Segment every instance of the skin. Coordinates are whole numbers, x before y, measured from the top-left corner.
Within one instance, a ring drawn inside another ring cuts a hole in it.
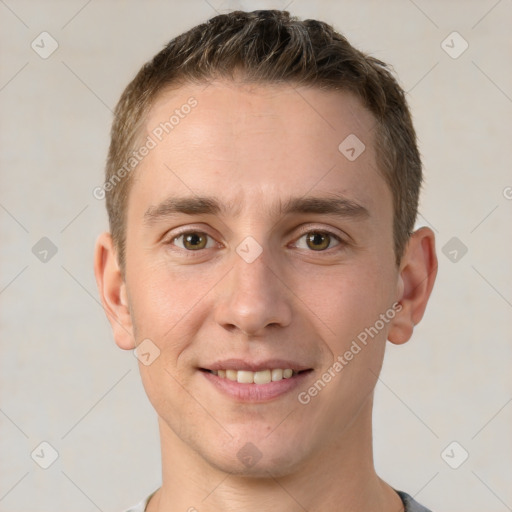
[[[96,245],[95,272],[102,301],[119,347],[129,350],[149,338],[161,352],[151,365],[138,364],[145,390],[159,417],[162,453],[163,485],[150,502],[147,510],[253,511],[271,508],[287,512],[404,510],[397,493],[377,476],[373,465],[371,416],[374,389],[383,360],[386,340],[398,344],[408,341],[415,325],[422,319],[436,276],[437,264],[432,230],[423,227],[413,234],[398,267],[394,262],[392,195],[379,171],[374,149],[374,118],[355,97],[345,92],[216,81],[208,86],[192,85],[160,94],[148,115],[144,137],[193,96],[199,104],[139,163],[127,205],[126,268],[124,279],[118,265],[116,250],[108,233],[101,234]],[[293,359],[312,369],[298,389],[263,403],[242,403],[219,392],[198,369],[230,356],[259,361],[271,358]],[[363,330],[374,324],[397,301],[402,310],[305,406],[299,402],[296,395],[312,386]],[[337,194],[367,209],[367,215],[339,217],[321,213],[279,214],[279,204],[292,197],[328,197]],[[170,197],[203,196],[215,196],[228,210],[222,214],[180,214],[147,220],[144,215]],[[338,151],[338,146],[349,134],[356,134],[367,148],[353,163]],[[250,264],[238,255],[236,247],[249,235],[261,245],[262,254]],[[236,455],[250,441],[258,450],[262,458],[249,468]],[[179,236],[185,230],[206,236],[199,250]],[[320,231],[334,234],[308,244],[307,234]]]

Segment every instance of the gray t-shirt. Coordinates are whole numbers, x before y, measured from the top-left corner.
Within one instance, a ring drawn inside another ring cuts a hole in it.
[[[431,512],[431,511],[415,501],[412,497],[404,492],[396,490],[397,493],[403,501],[405,512]],[[152,494],[135,506],[125,511],[126,512],[144,512],[150,499],[154,493]]]

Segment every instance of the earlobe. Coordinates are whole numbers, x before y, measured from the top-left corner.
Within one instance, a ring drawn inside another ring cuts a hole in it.
[[[118,346],[123,349],[130,350],[135,348],[135,343],[131,316],[125,282],[118,264],[116,251],[110,233],[104,233],[98,237],[95,249],[94,270],[99,293],[106,314],[112,328],[115,341]]]
[[[406,342],[411,338],[414,326],[420,322],[424,314],[436,277],[438,264],[435,249],[435,235],[430,228],[422,227],[412,234],[405,250],[400,267],[398,290],[398,300],[401,305],[401,310],[393,321],[388,334],[388,340],[396,344],[401,344]]]

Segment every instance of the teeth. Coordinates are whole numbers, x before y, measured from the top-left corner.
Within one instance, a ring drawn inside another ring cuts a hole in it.
[[[264,370],[262,371],[254,372],[253,378],[253,382],[256,384],[266,384],[271,382],[272,380],[272,375],[271,370]],[[251,372],[246,372],[249,373]]]
[[[254,378],[255,374],[254,372],[246,371],[237,371],[237,382],[242,383],[249,383],[249,384],[254,382]]]
[[[281,369],[273,369],[271,373],[271,377],[272,381],[277,381],[282,379],[283,377],[283,372],[285,372]]]
[[[233,370],[229,369],[227,370],[210,371],[215,375],[240,383],[255,384],[265,384],[290,378],[298,373],[291,369],[268,369],[255,372],[243,370]]]
[[[237,381],[237,374],[238,372],[234,370],[226,370],[226,376],[229,380],[236,381]]]

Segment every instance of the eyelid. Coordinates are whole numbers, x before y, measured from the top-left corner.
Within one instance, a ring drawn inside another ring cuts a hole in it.
[[[308,224],[300,227],[300,233],[299,237],[311,232],[316,232],[321,233],[328,234],[337,238],[340,242],[344,243],[348,243],[347,238],[351,238],[345,233],[340,231],[333,228],[315,225]]]
[[[209,234],[208,230],[203,227],[188,224],[180,227],[176,227],[167,231],[161,235],[161,239],[168,239],[172,240],[177,237],[184,234],[193,233],[200,233],[205,234],[211,237],[213,236]]]

